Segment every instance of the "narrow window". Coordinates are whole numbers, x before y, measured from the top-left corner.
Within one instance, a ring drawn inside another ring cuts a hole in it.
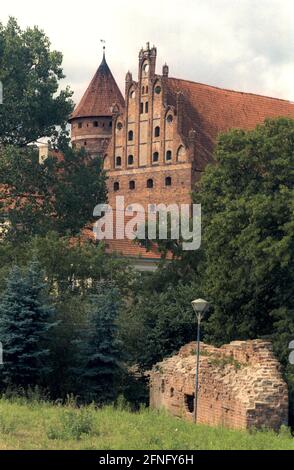
[[[129,184],[129,188],[130,190],[134,190],[136,186],[135,181],[130,181]]]
[[[171,177],[166,177],[165,181],[165,185],[167,186],[171,186],[172,185],[172,181]]]
[[[120,187],[119,182],[115,182],[113,186],[114,191],[119,191]]]
[[[133,155],[129,155],[128,158],[128,165],[133,165],[134,161],[134,159]]]
[[[148,101],[147,103],[146,101],[145,106],[145,113],[147,114],[149,111]]]
[[[163,379],[161,382],[161,392],[164,393],[165,391],[165,382]]]
[[[147,188],[152,189],[154,186],[153,179],[148,179],[147,182]]]
[[[80,123],[79,121],[78,126],[79,129],[83,127],[83,125],[81,121]]]
[[[133,141],[134,135],[134,134],[132,130],[128,132],[128,139],[129,141]]]
[[[153,163],[157,163],[159,160],[159,154],[158,152],[154,152],[153,155]]]
[[[170,113],[167,117],[167,121],[170,125],[173,121],[173,117]]]
[[[168,161],[172,160],[172,153],[169,149],[166,153],[166,161]]]
[[[148,86],[146,86],[146,88],[145,93],[148,94],[149,90]]]
[[[143,85],[142,89],[142,93],[144,96],[145,92],[145,87]]]
[[[84,141],[84,146],[87,146],[87,141]]]
[[[119,167],[121,166],[121,157],[119,156],[117,157],[116,158],[116,166]]]
[[[186,410],[190,413],[193,413],[194,411],[194,395],[189,395],[185,394],[184,397]]]
[[[97,128],[98,126],[98,121],[94,121],[93,124],[93,126]]]
[[[144,112],[144,103],[140,103],[140,114],[143,114]]]
[[[155,137],[159,137],[160,135],[160,127],[158,126],[156,127],[155,128],[154,135]]]
[[[109,122],[109,127],[112,128],[112,121]]]
[[[173,386],[170,390],[170,396],[171,398],[174,397],[174,390]]]

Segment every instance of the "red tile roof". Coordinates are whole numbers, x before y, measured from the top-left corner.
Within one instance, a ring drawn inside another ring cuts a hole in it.
[[[294,103],[289,101],[248,93],[234,91],[180,79],[173,78],[169,78],[167,82],[167,99],[169,103],[175,105],[177,92],[182,92],[184,96],[184,107],[185,115],[183,133],[187,138],[190,129],[194,129],[197,135],[197,139],[208,152],[211,153],[219,133],[227,132],[231,129],[236,128],[248,130],[256,127],[256,125],[262,123],[267,118],[286,117],[290,117],[294,118]]]
[[[72,114],[70,120],[77,118],[84,117],[112,116],[112,111],[111,109],[114,104],[118,104],[119,106],[124,107],[124,99],[120,90],[108,66],[104,55],[103,59],[90,84],[80,102]]]

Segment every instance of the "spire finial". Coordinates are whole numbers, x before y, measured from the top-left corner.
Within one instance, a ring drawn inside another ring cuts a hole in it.
[[[100,39],[100,41],[103,45],[103,58],[105,61],[105,55],[106,45],[105,47],[106,41],[104,39]]]

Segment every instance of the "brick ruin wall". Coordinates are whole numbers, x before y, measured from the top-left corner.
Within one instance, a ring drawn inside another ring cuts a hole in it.
[[[198,423],[216,426],[223,426],[236,429],[260,428],[265,427],[277,430],[283,425],[288,425],[288,388],[282,377],[280,364],[274,356],[270,342],[259,340],[252,341],[236,341],[224,346],[217,348],[201,343],[198,407]],[[150,406],[157,409],[164,408],[176,416],[192,421],[193,417],[195,390],[196,343],[192,343],[183,347],[178,354],[155,365],[150,373]]]

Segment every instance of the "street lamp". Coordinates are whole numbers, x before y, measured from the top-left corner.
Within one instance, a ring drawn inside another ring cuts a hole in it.
[[[196,365],[196,383],[195,396],[194,415],[194,419],[195,425],[197,422],[197,409],[198,403],[199,381],[199,371],[200,349],[200,327],[201,321],[209,308],[209,303],[201,298],[196,300],[192,301],[192,306],[196,314],[197,322],[197,342]]]

